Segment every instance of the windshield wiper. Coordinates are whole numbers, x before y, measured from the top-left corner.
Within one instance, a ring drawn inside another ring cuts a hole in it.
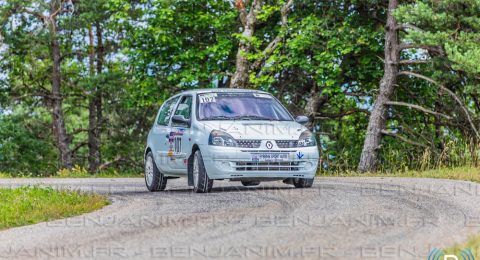
[[[219,116],[214,116],[205,118],[202,120],[271,120],[275,120],[270,118],[260,116],[252,115],[248,115],[229,117],[230,116],[217,115]]]
[[[234,117],[234,120],[243,120],[241,119],[246,120],[273,120],[273,119],[265,117],[253,115],[246,115],[244,116],[238,116]]]
[[[209,117],[202,119],[205,120],[232,120],[232,117],[224,116],[211,116],[213,117]]]

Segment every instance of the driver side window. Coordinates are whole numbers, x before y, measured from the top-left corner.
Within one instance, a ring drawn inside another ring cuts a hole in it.
[[[175,115],[181,115],[186,119],[190,119],[191,115],[191,108],[192,100],[192,96],[183,96],[174,114]]]
[[[157,124],[160,125],[167,126],[171,117],[176,104],[179,97],[166,101],[164,104],[161,108],[157,121]]]

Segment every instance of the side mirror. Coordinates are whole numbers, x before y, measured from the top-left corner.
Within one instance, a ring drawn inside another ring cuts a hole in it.
[[[297,116],[295,119],[296,122],[303,125],[309,122],[309,118],[306,116]]]
[[[174,124],[181,125],[185,125],[190,126],[190,120],[185,118],[183,115],[174,115],[172,118],[173,125]]]

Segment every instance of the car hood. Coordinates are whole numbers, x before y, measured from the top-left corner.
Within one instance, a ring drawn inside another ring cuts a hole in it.
[[[293,121],[272,121],[240,120],[229,121],[227,120],[220,120],[218,121],[209,121],[203,123],[206,131],[216,130],[220,130],[229,134],[236,139],[258,139],[263,140],[267,139],[284,140],[297,140],[303,131],[307,130],[307,128]]]

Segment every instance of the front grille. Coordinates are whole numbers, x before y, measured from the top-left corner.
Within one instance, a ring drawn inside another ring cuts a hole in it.
[[[259,148],[261,143],[261,140],[237,140],[237,143],[238,147],[245,148]]]
[[[298,146],[298,140],[275,140],[276,143],[279,148],[294,148]]]
[[[299,162],[236,162],[235,167],[237,171],[298,171],[300,168]]]

